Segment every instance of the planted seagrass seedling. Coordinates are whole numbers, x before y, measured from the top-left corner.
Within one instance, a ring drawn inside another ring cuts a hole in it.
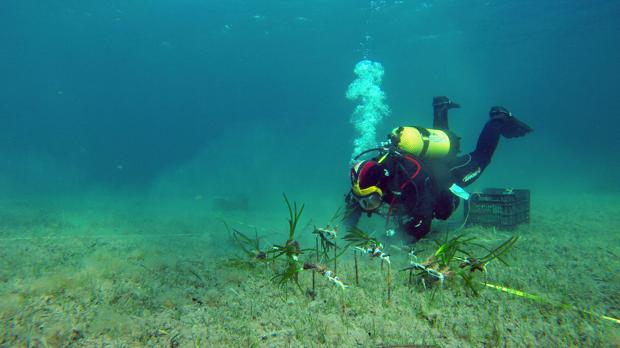
[[[367,233],[356,227],[354,227],[348,230],[348,233],[342,238],[350,243],[346,247],[353,246],[355,250],[357,250],[363,253],[367,254],[372,258],[379,258],[383,261],[390,262],[389,254],[383,252],[384,248],[382,243],[375,238],[371,237]]]
[[[465,245],[472,241],[474,237],[465,239],[465,235],[460,235],[450,239],[446,234],[446,238],[442,243],[436,240],[437,248],[433,254],[424,261],[419,264],[417,256],[414,252],[410,253],[411,259],[409,267],[402,269],[402,271],[418,271],[414,276],[420,278],[425,288],[428,280],[432,283],[436,281],[443,285],[444,280],[453,276],[455,271],[450,267],[458,253],[462,253],[466,257],[470,257],[469,252],[464,249]]]
[[[387,298],[390,303],[391,295],[391,275],[390,258],[389,254],[385,253],[383,247],[382,243],[375,238],[372,237],[367,233],[358,228],[354,227],[353,226],[343,238],[350,243],[346,247],[353,246],[354,248],[354,260],[356,284],[359,284],[359,272],[357,258],[357,253],[358,251],[362,253],[367,254],[372,258],[377,258],[381,259],[381,268],[383,271],[383,261],[387,262],[388,266],[387,277]]]
[[[343,212],[341,208],[339,207],[330,220],[324,228],[315,228],[313,232],[316,236],[316,263],[321,262],[322,259],[325,262],[330,262],[330,255],[333,249],[333,269],[334,275],[337,271],[338,249],[337,241],[338,225],[335,221],[342,221]],[[313,292],[315,282],[313,273]]]
[[[316,251],[321,259],[326,260],[330,258],[331,251],[334,250],[334,253],[337,249],[337,243],[336,245],[337,236],[337,227],[332,227],[328,224],[323,228],[315,228],[312,233],[315,234],[318,239],[320,245],[320,249]]]
[[[318,264],[323,259],[328,261],[330,252],[333,248],[334,258],[334,273],[337,266],[337,252],[338,248],[336,243],[337,239],[337,227],[330,228],[330,224],[327,224],[325,228],[315,228],[312,234],[315,234],[316,244],[315,250],[316,264]],[[316,282],[315,280],[316,268],[309,268],[314,270],[312,277],[312,287],[308,294],[313,299],[316,295]]]
[[[303,268],[301,264],[296,257],[294,258],[287,259],[286,263],[283,269],[276,273],[272,280],[281,287],[285,288],[289,283],[295,284],[300,291],[303,291],[301,286],[299,282],[299,273]]]
[[[226,228],[231,235],[235,244],[244,254],[246,258],[238,258],[238,257],[230,259],[231,264],[254,267],[258,263],[263,263],[268,261],[267,252],[261,249],[260,244],[260,238],[256,230],[255,231],[254,239],[235,229],[230,229],[227,224],[225,224]]]
[[[505,266],[509,264],[503,259],[503,255],[512,248],[519,238],[518,236],[513,236],[508,239],[493,249],[489,249],[482,245],[476,244],[478,246],[484,249],[488,252],[485,256],[478,258],[467,256],[462,258],[457,256],[457,260],[460,261],[459,266],[460,270],[456,273],[463,279],[465,285],[476,295],[478,295],[480,288],[480,282],[476,282],[474,276],[475,271],[479,271],[486,276],[487,274],[487,264],[496,259],[503,263]]]
[[[412,258],[410,266],[401,270],[404,271],[415,272],[415,274],[409,274],[420,279],[426,289],[427,283],[432,284],[438,281],[442,286],[445,280],[459,276],[463,281],[464,286],[477,295],[479,291],[479,286],[474,277],[476,271],[480,271],[486,274],[486,265],[494,259],[499,259],[502,263],[507,264],[502,257],[506,252],[512,248],[518,239],[517,235],[512,237],[503,242],[497,247],[490,249],[485,246],[475,242],[475,237],[471,237],[463,235],[459,235],[448,240],[448,236],[443,242],[436,241],[437,248],[433,254],[424,261],[420,263],[414,253],[409,253]],[[483,249],[488,253],[484,256],[478,258],[473,256],[473,252],[470,250],[474,247]]]
[[[282,270],[275,275],[272,280],[283,287],[292,282],[301,290],[298,276],[300,271],[303,270],[303,264],[299,261],[299,257],[302,253],[299,243],[295,239],[295,234],[297,226],[304,209],[304,204],[298,207],[296,201],[291,204],[286,195],[284,195],[284,199],[288,208],[289,216],[288,220],[289,232],[287,241],[282,245],[274,245],[271,250],[267,251],[268,257],[267,259],[275,264],[281,257],[285,258],[284,262],[285,264]]]
[[[288,209],[289,215],[288,221],[289,233],[287,241],[282,245],[274,245],[271,250],[267,251],[271,259],[276,259],[283,255],[288,258],[297,257],[302,253],[299,244],[295,239],[295,232],[299,221],[304,209],[303,203],[299,209],[295,201],[292,206],[285,194],[284,199]]]
[[[260,238],[258,235],[258,231],[254,230],[254,239],[248,236],[238,230],[233,228],[232,233],[228,226],[226,224],[226,228],[232,236],[234,242],[241,250],[250,260],[259,261],[267,261],[267,253],[261,249],[260,244]]]
[[[325,266],[317,263],[305,262],[303,266],[303,270],[314,270],[325,277],[331,282],[335,285],[343,289],[347,287],[334,273]]]

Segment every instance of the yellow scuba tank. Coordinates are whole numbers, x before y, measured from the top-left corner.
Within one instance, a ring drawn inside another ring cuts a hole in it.
[[[445,157],[449,155],[453,155],[459,151],[459,144],[458,137],[441,130],[435,129],[429,129],[421,127],[408,126],[396,128],[392,131],[389,136],[391,143],[399,149],[420,158],[429,159],[436,159]]]

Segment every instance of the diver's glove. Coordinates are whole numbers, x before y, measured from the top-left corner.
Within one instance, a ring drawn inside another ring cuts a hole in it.
[[[502,135],[507,138],[511,138],[524,136],[528,133],[533,131],[533,129],[523,122],[519,120],[515,117],[505,108],[501,106],[493,106],[490,110],[489,115],[492,120],[499,120],[503,123],[500,130]]]

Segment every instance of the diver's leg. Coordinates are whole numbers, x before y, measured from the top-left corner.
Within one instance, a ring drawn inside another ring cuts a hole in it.
[[[464,156],[457,157],[450,170],[457,185],[464,187],[471,184],[479,177],[490,162],[499,142],[500,136],[510,138],[522,136],[532,131],[531,128],[511,115],[504,107],[493,107],[490,112],[490,119],[485,125],[479,137],[476,148],[474,151]]]
[[[459,108],[460,105],[451,101],[448,97],[444,96],[437,96],[433,98],[433,111],[434,115],[433,126],[434,129],[449,130],[448,117],[448,110],[454,108]]]
[[[499,142],[501,131],[501,121],[493,120],[489,120],[485,125],[479,137],[475,150],[466,155],[458,157],[450,170],[457,186],[466,187],[476,181],[490,162],[493,154]]]

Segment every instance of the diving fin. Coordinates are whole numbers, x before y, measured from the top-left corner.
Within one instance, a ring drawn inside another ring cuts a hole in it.
[[[495,106],[491,108],[489,113],[492,120],[499,120],[504,123],[502,123],[500,132],[503,137],[507,138],[511,138],[520,137],[526,135],[534,130],[529,126],[515,117],[505,108],[501,106]]]
[[[445,108],[448,109],[456,108],[460,108],[459,104],[452,101],[449,98],[445,96],[437,96],[433,98],[433,107],[437,110]]]
[[[533,129],[523,122],[519,120],[516,117],[512,116],[505,121],[501,131],[502,136],[506,138],[511,138],[520,137],[525,135],[533,131]]]

